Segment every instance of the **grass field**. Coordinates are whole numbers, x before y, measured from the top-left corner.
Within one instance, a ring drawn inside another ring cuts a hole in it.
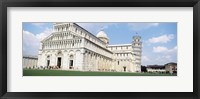
[[[88,72],[84,71],[85,72],[81,71],[74,71],[58,70],[38,70],[24,69],[23,72],[23,76],[175,76],[177,75],[165,74],[147,73],[135,73],[119,72],[92,72],[86,71]]]

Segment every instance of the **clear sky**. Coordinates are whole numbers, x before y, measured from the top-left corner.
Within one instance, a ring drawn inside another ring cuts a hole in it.
[[[169,62],[177,62],[177,23],[171,23],[173,22],[169,23],[76,23],[78,24],[93,34],[96,35],[103,26],[105,32],[109,38],[109,43],[112,44],[130,44],[132,41],[132,37],[137,34],[136,33],[136,32],[141,36],[143,44],[142,53],[142,65],[151,65],[156,64],[160,65],[165,64]],[[37,56],[38,52],[39,44],[40,41],[52,33],[53,25],[52,23],[34,23],[24,22],[23,25],[23,55],[26,56]]]

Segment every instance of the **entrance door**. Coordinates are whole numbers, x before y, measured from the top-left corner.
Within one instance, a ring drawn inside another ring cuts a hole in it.
[[[49,66],[50,62],[50,60],[47,60],[47,68]]]
[[[60,69],[61,65],[61,57],[58,57],[57,64],[57,65]]]
[[[126,67],[124,65],[123,69],[124,67],[124,72],[126,72]]]
[[[70,60],[69,69],[73,69],[73,60]]]

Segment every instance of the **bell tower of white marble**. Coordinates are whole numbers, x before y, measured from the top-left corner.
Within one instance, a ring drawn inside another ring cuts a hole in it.
[[[137,35],[137,32],[135,37],[134,35],[133,38],[133,42],[132,43],[133,51],[135,59],[134,61],[136,65],[136,71],[140,72],[141,70],[141,61],[142,51],[142,47],[141,36]]]

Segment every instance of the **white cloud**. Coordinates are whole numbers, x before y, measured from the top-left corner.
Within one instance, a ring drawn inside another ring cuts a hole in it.
[[[33,47],[37,46],[39,44],[34,42],[38,42],[38,40],[34,34],[28,31],[23,31],[23,42],[25,45],[29,45]],[[25,47],[25,49],[26,49],[26,48]]]
[[[32,22],[34,23],[29,23],[39,28],[43,29],[47,27],[47,25],[51,24],[49,23],[42,22],[44,23],[36,22]]]
[[[159,23],[128,23],[128,25],[131,29],[135,31],[139,31],[153,27],[159,26]]]
[[[44,39],[46,37],[50,35],[53,31],[53,30],[49,28],[45,28],[45,30],[43,32],[36,35],[35,35],[37,39],[41,40],[40,41]]]
[[[105,29],[109,27],[110,26],[114,25],[117,26],[117,23],[76,23],[79,25],[90,32],[94,34],[98,33],[99,32],[101,28]]]
[[[37,53],[39,46],[39,41],[34,34],[28,31],[23,31],[23,55],[26,55],[24,56],[29,55],[33,56],[37,55]]]
[[[170,62],[176,62],[176,55],[170,55],[162,54],[158,54],[160,55],[152,56],[150,57],[152,58],[146,57],[147,56],[142,57],[142,65],[155,65],[153,64],[163,65]]]
[[[158,53],[165,52],[169,50],[167,48],[162,46],[157,46],[159,47],[153,47],[153,52]]]
[[[158,53],[172,54],[176,54],[177,52],[177,46],[173,47],[175,48],[169,49],[167,47],[161,46],[156,46],[158,47],[153,47],[153,52]]]
[[[46,24],[47,23],[41,23],[37,22],[35,23],[30,23],[33,25],[40,27]]]
[[[143,62],[147,62],[151,60],[146,56],[142,56],[142,60]]]
[[[177,46],[176,46],[173,48],[168,50],[167,54],[177,54]]]
[[[24,31],[23,29],[23,55],[28,55],[37,56],[38,52],[39,45],[41,40],[42,40],[46,37],[52,33],[52,30],[48,28],[46,28],[42,33],[36,34],[36,35],[28,31]]]
[[[165,64],[172,61],[172,59],[171,55],[162,55],[164,56],[159,56],[155,59],[157,62]]]
[[[148,56],[144,55],[142,55],[142,60],[141,58],[142,64],[142,65],[146,65],[151,64],[151,62],[154,60],[151,60]]]
[[[148,42],[153,43],[166,43],[171,41],[174,37],[174,35],[173,34],[165,35],[167,34],[157,37],[153,37],[148,40]]]
[[[161,64],[165,64],[169,62],[176,62],[177,60],[177,46],[174,46],[174,47],[170,49],[166,47],[162,46],[157,46],[159,47],[153,47],[153,52],[155,53],[159,53],[155,55],[159,55],[155,57],[155,61],[152,62],[154,63]]]

